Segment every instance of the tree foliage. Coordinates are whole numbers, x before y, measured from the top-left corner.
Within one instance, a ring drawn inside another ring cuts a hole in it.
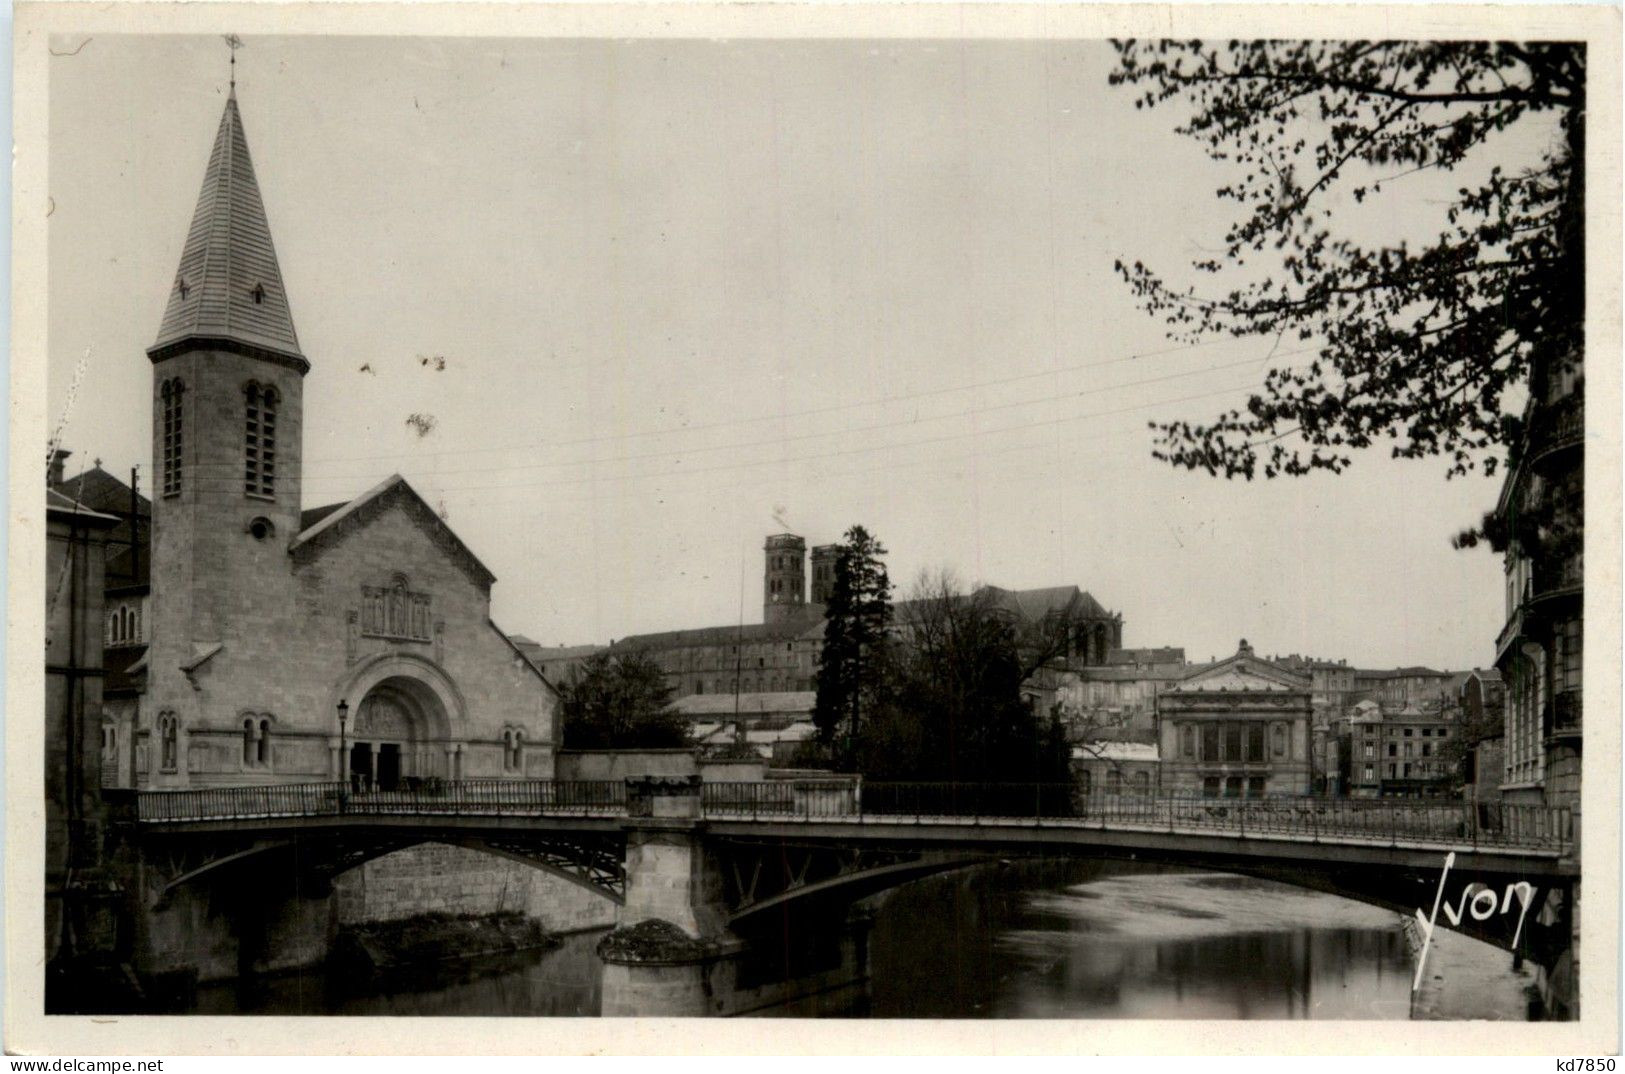
[[[859,524],[846,532],[833,565],[832,589],[825,613],[825,638],[817,673],[814,721],[821,746],[831,750],[837,765],[850,760],[851,739],[856,735],[867,703],[874,699],[883,676],[883,657],[891,615],[891,586],[883,560],[887,550]]]
[[[1584,44],[1414,41],[1121,42],[1110,82],[1139,90],[1136,107],[1185,106],[1189,114],[1178,128],[1239,176],[1216,194],[1239,209],[1217,254],[1193,262],[1194,270],[1227,278],[1226,290],[1211,296],[1174,284],[1140,262],[1116,267],[1146,309],[1164,320],[1174,338],[1231,337],[1316,343],[1307,366],[1275,365],[1245,406],[1204,423],[1159,422],[1155,456],[1177,466],[1246,479],[1345,469],[1356,451],[1388,438],[1394,457],[1445,456],[1452,475],[1497,465],[1487,449],[1506,442],[1502,398],[1539,363],[1560,363],[1582,352],[1586,55]],[[1389,245],[1368,245],[1336,230],[1350,199],[1405,216],[1424,209],[1402,180],[1429,170],[1464,176],[1427,235]],[[1509,130],[1531,122],[1551,127],[1537,161],[1508,171],[1495,162]]]
[[[1063,782],[1068,779],[1069,750],[1062,724],[1027,699],[1034,677],[1066,647],[1054,639],[1067,633],[1053,621],[1031,624],[998,603],[990,589],[964,594],[949,576],[924,579],[899,614],[897,641],[885,651],[883,686],[857,736],[856,759],[859,770],[870,779],[972,782]]]
[[[615,653],[599,652],[574,669],[561,687],[562,745],[570,749],[644,749],[681,747],[690,744],[688,722],[671,708],[671,690],[659,665],[642,652]]]

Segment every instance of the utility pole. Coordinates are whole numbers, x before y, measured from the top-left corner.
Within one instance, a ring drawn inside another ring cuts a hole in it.
[[[741,703],[742,657],[742,642],[746,579],[746,556],[742,549],[738,612],[735,650],[736,660],[733,680],[734,692],[734,741],[737,752],[742,751],[748,741],[742,722],[740,711]]]
[[[140,572],[140,555],[138,478],[139,464],[131,467],[130,521],[131,561],[131,584],[138,584]]]

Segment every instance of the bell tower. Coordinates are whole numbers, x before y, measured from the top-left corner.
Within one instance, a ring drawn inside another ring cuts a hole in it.
[[[235,652],[237,660],[275,633],[269,628],[292,609],[288,547],[300,528],[303,384],[309,365],[298,342],[233,87],[223,110],[156,341],[147,351],[152,367],[152,644],[149,650],[148,690],[153,715],[173,712],[184,728],[215,720],[195,665]],[[155,740],[149,748],[149,778],[160,785],[186,782],[185,743],[161,750]]]
[[[791,534],[780,534],[767,537],[764,547],[764,623],[778,623],[794,618],[805,609],[805,578],[806,544],[802,537]]]

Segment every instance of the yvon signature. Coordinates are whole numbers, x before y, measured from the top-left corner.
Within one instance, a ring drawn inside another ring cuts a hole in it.
[[[1420,907],[1414,912],[1424,937],[1412,988],[1413,992],[1420,986],[1431,941],[1441,906],[1451,927],[1459,926],[1467,913],[1475,920],[1484,921],[1497,914],[1504,914],[1512,910],[1514,894],[1518,901],[1518,920],[1511,947],[1516,950],[1528,911],[1535,898],[1535,888],[1525,880],[1507,884],[1503,895],[1499,896],[1488,886],[1477,882],[1466,885],[1454,906],[1443,902],[1448,874],[1455,861],[1455,852],[1447,854],[1441,874],[1431,917],[1425,916]]]

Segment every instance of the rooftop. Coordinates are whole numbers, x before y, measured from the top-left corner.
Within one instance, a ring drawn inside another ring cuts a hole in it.
[[[189,339],[245,345],[281,355],[303,368],[308,367],[301,355],[257,179],[251,161],[234,91],[226,102],[206,169],[202,186],[158,335],[149,353],[155,353]]]

